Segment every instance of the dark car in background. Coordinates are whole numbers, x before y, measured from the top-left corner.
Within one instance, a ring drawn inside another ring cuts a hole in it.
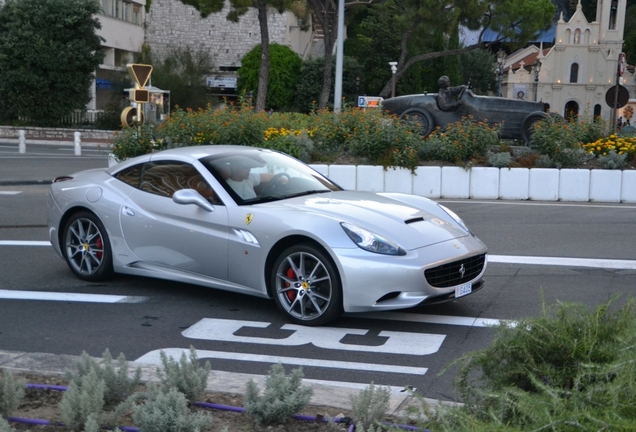
[[[451,111],[445,111],[439,108],[436,93],[408,95],[383,100],[383,109],[389,113],[397,115],[402,119],[416,122],[421,128],[422,135],[426,137],[437,127],[444,129],[447,124],[456,122],[467,116],[472,116],[476,122],[482,121],[491,124],[502,124],[501,139],[522,139],[526,142],[529,142],[533,124],[548,117],[547,109],[543,103],[497,97],[483,96],[476,95],[466,88],[459,96],[463,106]]]

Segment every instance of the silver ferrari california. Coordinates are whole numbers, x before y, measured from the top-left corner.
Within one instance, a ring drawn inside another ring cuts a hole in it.
[[[137,157],[108,168],[85,171],[53,180],[47,207],[50,242],[77,277],[89,281],[100,281],[116,273],[162,278],[273,299],[293,323],[322,326],[346,312],[393,310],[456,299],[481,289],[487,262],[487,248],[450,209],[426,198],[409,194],[347,191],[297,159],[275,151],[239,146],[216,145],[178,148]]]

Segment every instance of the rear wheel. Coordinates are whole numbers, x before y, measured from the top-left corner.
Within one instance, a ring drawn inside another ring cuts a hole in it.
[[[339,317],[342,313],[342,291],[340,279],[336,269],[330,258],[311,244],[300,244],[286,249],[275,262],[271,274],[271,282],[275,301],[277,305],[293,322],[303,325],[315,326],[325,324]]]
[[[427,111],[420,109],[409,109],[404,112],[400,117],[403,121],[419,126],[421,135],[424,138],[428,136],[432,131],[434,126],[433,120],[431,116]]]
[[[85,211],[77,213],[70,218],[65,227],[63,235],[63,249],[65,260],[75,275],[84,280],[91,281],[100,281],[112,276],[112,254],[107,233],[102,223],[94,214]]]
[[[521,134],[523,139],[526,144],[530,144],[532,134],[534,131],[534,125],[539,122],[549,117],[547,113],[541,112],[535,112],[528,115],[523,121],[521,128]]]

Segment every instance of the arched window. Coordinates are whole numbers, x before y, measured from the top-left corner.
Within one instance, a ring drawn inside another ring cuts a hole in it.
[[[580,44],[581,42],[581,31],[580,29],[576,29],[574,35],[574,44]]]
[[[570,29],[566,29],[565,34],[565,38],[564,43],[566,44],[570,44],[572,43],[571,38],[571,31]]]
[[[579,105],[577,102],[573,101],[568,101],[570,102],[566,103],[564,111],[566,120],[571,121],[575,121],[578,119],[579,109]]]
[[[595,119],[601,117],[601,108],[602,108],[600,104],[595,104],[594,107],[594,113],[593,115]]]
[[[574,63],[571,65],[570,74],[570,83],[577,83],[578,81],[579,66],[578,63]]]

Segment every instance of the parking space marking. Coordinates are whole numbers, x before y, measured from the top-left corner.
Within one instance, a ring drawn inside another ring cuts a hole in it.
[[[196,350],[197,357],[200,359],[217,359],[237,361],[244,361],[268,363],[274,364],[279,363],[290,365],[296,365],[304,367],[317,367],[342,369],[360,371],[406,374],[423,375],[427,372],[428,368],[415,367],[381,364],[362,363],[347,361],[335,361],[318,359],[250,354],[235,352],[228,352],[204,350]],[[162,365],[160,354],[163,351],[167,356],[179,361],[182,355],[189,356],[191,350],[179,348],[165,348],[160,350],[154,350],[147,353],[135,360],[135,362],[153,365]]]
[[[51,246],[51,245],[50,241],[22,241],[4,240],[0,240],[0,246]]]
[[[505,263],[514,264],[537,265],[562,266],[581,267],[609,269],[636,270],[636,260],[616,260],[588,258],[572,258],[552,257],[520,256],[488,255],[488,263]]]
[[[446,325],[474,327],[492,327],[504,322],[514,326],[514,321],[485,318],[479,318],[455,316],[448,316],[408,313],[385,311],[380,312],[374,312],[347,314],[343,315],[352,318],[365,318],[379,320],[387,320],[409,322]]]
[[[0,195],[16,195],[21,193],[24,191],[0,191]]]
[[[57,292],[28,291],[12,290],[4,290],[0,289],[0,299],[21,300],[33,300],[56,301],[78,302],[95,303],[140,303],[146,301],[147,297],[124,296],[116,295],[88,294]]]

